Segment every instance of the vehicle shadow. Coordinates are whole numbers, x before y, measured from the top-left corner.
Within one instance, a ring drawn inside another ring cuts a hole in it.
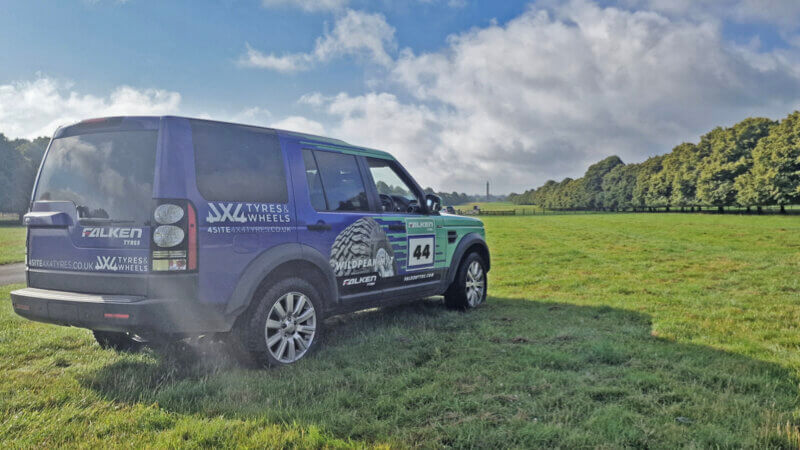
[[[256,370],[241,368],[221,345],[215,342],[177,345],[151,353],[149,357],[126,357],[80,379],[81,384],[113,402],[157,404],[166,410],[209,417],[256,418],[275,423],[313,425],[337,437],[370,442],[392,440],[415,446],[526,447],[537,446],[786,447],[800,445],[797,423],[792,414],[798,406],[796,373],[779,365],[699,345],[680,343],[652,336],[649,316],[621,309],[491,297],[485,306],[467,313],[446,310],[439,300],[429,299],[402,306],[367,311],[329,319],[321,351],[295,365],[279,369]]]

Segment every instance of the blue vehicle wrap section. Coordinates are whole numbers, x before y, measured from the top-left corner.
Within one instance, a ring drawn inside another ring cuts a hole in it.
[[[185,196],[193,203],[197,211],[198,233],[198,245],[199,299],[200,303],[223,304],[228,302],[242,275],[249,264],[261,254],[276,246],[297,242],[296,212],[291,195],[286,203],[279,204],[207,201],[200,193],[197,184],[194,148],[190,123],[187,119],[175,118],[169,120],[176,122],[168,147],[181,156],[174,158],[174,163],[185,175],[177,178],[182,183],[177,183],[164,179],[161,186],[170,186],[173,190],[166,190],[156,193],[165,198]],[[285,155],[283,159],[287,186],[291,193],[291,177]]]
[[[297,242],[297,230],[294,207],[291,201],[283,204],[242,203],[232,202],[205,202],[197,204],[199,228],[198,244],[200,257],[199,264],[201,301],[211,303],[224,303],[228,300],[245,268],[262,253],[278,245]]]

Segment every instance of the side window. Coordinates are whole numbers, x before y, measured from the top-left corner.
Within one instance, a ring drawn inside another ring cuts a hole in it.
[[[381,205],[384,212],[411,212],[416,210],[413,206],[419,206],[419,200],[414,193],[414,191],[395,169],[391,161],[373,158],[367,158],[370,171],[378,193],[381,198]]]
[[[311,204],[315,210],[322,211],[327,210],[328,208],[323,189],[321,176],[313,152],[306,149],[302,151],[310,197]]]
[[[285,203],[289,200],[282,153],[278,137],[274,132],[253,127],[198,121],[192,121],[192,136],[195,152],[195,164],[198,189],[207,201],[223,201],[273,203]]]
[[[351,155],[322,151],[313,152],[315,157],[322,183],[324,195],[327,202],[327,211],[369,211],[369,207],[364,183],[358,168],[356,157]]]

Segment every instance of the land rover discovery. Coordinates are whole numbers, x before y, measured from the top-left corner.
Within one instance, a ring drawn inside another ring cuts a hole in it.
[[[58,129],[49,145],[35,183],[29,213],[24,216],[27,233],[26,288],[10,293],[15,313],[32,320],[90,329],[102,347],[123,350],[135,348],[143,342],[211,334],[228,335],[259,364],[278,365],[296,362],[318,345],[327,316],[442,294],[447,307],[471,310],[485,301],[490,258],[482,223],[478,219],[440,214],[441,200],[426,194],[403,167],[388,153],[347,144],[343,141],[287,131],[180,117],[116,117],[88,120]]]

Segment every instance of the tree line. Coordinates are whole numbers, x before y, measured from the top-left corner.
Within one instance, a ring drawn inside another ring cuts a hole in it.
[[[478,201],[485,201],[487,196],[471,195],[464,193],[459,193],[455,191],[449,193],[447,192],[437,192],[431,187],[424,188],[425,194],[434,194],[440,197],[443,205],[452,206],[460,205]]]
[[[760,209],[764,206],[778,205],[783,213],[785,205],[800,203],[800,112],[796,111],[779,122],[764,118],[748,118],[729,128],[717,127],[701,137],[698,143],[682,143],[666,154],[652,157],[640,163],[626,164],[617,156],[610,156],[590,166],[581,179],[566,178],[561,181],[548,180],[544,185],[521,194],[511,193],[509,199],[516,204],[533,205],[556,210],[647,211],[675,208],[693,211],[697,208],[714,207],[721,211],[730,206]]]
[[[38,167],[49,142],[49,138],[42,137],[31,140],[23,139],[8,139],[4,134],[0,133],[0,212],[19,214],[20,218],[28,209],[32,189]]]

